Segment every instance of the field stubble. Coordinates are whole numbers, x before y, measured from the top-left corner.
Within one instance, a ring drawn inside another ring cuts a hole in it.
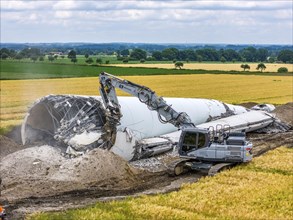
[[[184,69],[191,69],[195,70],[197,69],[210,70],[231,71],[244,71],[241,67],[241,63],[184,63]],[[161,63],[153,64],[143,63],[140,63],[136,64],[114,64],[111,66],[128,67],[136,67],[155,68],[159,68],[174,69],[174,64],[172,63],[165,64]],[[282,67],[286,67],[287,68],[289,72],[293,72],[293,64],[287,64],[271,63],[267,63],[265,64],[266,68],[264,71],[269,72],[277,72],[278,68]],[[260,71],[256,69],[258,64],[259,63],[247,63],[251,66],[249,71],[254,72],[258,72]]]
[[[220,100],[229,103],[239,104],[240,103],[249,102],[281,104],[292,101],[293,92],[292,91],[293,78],[290,76],[273,76],[241,75],[234,75],[224,74],[220,75],[208,74],[198,74],[196,75],[179,75],[157,76],[125,76],[123,78],[151,88],[164,97],[179,97],[202,98],[210,98]],[[90,95],[99,95],[98,90],[98,77],[86,77],[84,78],[50,79],[30,80],[1,80],[1,129],[7,129],[8,127],[20,124],[24,115],[27,110],[27,106],[31,105],[36,99],[49,94],[67,94]],[[122,92],[118,90],[118,95],[129,95]]]

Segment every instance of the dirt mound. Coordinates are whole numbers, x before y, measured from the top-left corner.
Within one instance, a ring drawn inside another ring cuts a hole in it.
[[[81,190],[89,190],[93,188],[107,190],[119,190],[128,189],[137,185],[139,181],[136,178],[136,171],[127,164],[127,162],[109,151],[98,149],[93,150],[87,154],[77,158],[71,159],[67,159],[61,156],[58,149],[47,145],[37,147],[33,147],[18,151],[8,155],[1,160],[1,165],[0,170],[2,181],[1,192],[3,197],[10,201],[32,197],[41,197],[52,196],[72,191]]]
[[[249,109],[258,104],[259,103],[251,102],[247,102],[245,103],[240,103],[239,105],[243,106],[244,107]]]
[[[293,102],[291,102],[286,104],[278,106],[276,108],[273,112],[275,113],[277,117],[288,124],[293,127]]]

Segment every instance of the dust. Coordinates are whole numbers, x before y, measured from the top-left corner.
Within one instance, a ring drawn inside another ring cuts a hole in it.
[[[2,158],[14,152],[24,149],[24,147],[14,141],[14,140],[2,135],[0,135],[0,161],[2,161]]]

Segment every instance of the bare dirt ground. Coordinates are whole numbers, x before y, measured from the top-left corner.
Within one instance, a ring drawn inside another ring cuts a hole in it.
[[[138,196],[144,194],[148,194],[163,193],[180,189],[181,183],[191,182],[195,182],[205,174],[197,173],[190,173],[177,177],[172,177],[168,176],[164,162],[176,158],[176,153],[172,152],[164,156],[160,156],[132,163],[128,163],[111,152],[99,149],[95,149],[80,157],[72,159],[67,159],[61,156],[58,148],[51,147],[42,143],[36,146],[21,146],[20,141],[19,126],[14,129],[14,130],[5,136],[0,136],[0,173],[2,181],[1,190],[0,204],[6,205],[7,212],[11,219],[19,219],[23,218],[25,214],[40,211],[65,210],[71,208],[83,207],[87,205],[93,204],[98,201],[105,201],[122,199],[126,196]],[[285,145],[293,148],[293,130],[283,133],[264,134],[260,133],[252,133],[247,136],[254,144],[253,154],[256,156],[260,155],[269,150]],[[278,117],[293,127],[293,103],[288,103],[277,107],[275,111]],[[249,107],[256,103],[243,103],[244,106]],[[143,170],[140,164],[144,164]]]

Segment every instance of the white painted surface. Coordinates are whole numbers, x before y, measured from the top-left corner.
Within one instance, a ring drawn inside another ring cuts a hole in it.
[[[121,124],[117,127],[116,141],[111,150],[125,159],[130,160],[132,159],[135,151],[135,146],[137,142],[146,138],[149,138],[153,140],[144,140],[149,143],[157,141],[159,140],[154,137],[162,136],[166,136],[174,142],[178,141],[181,132],[171,124],[162,124],[159,120],[156,111],[149,110],[146,105],[142,103],[135,97],[117,97],[121,106],[121,111],[123,115],[121,119]],[[273,121],[268,114],[260,111],[250,111],[243,107],[228,104],[224,104],[220,101],[207,99],[175,98],[163,98],[178,112],[186,112],[194,124],[207,129],[210,126],[215,126],[218,124],[228,124],[232,127],[242,126],[244,128],[248,131],[254,130],[258,128],[266,126]],[[95,141],[100,137],[100,133],[92,132],[77,135],[72,138],[71,141],[73,145],[89,144]],[[206,123],[205,122],[214,118],[221,118],[227,111],[227,106],[235,115],[212,122]],[[28,114],[23,124],[22,131],[22,139],[25,140],[25,126],[27,118],[31,116]],[[101,97],[95,96],[96,99],[102,102]],[[250,125],[254,123],[254,127]]]
[[[138,140],[165,134],[178,130],[178,129],[171,124],[162,124],[159,120],[156,111],[152,111],[148,109],[146,105],[140,102],[137,98],[133,97],[119,97],[119,102],[121,106],[121,111],[123,115],[121,119],[121,123],[120,128],[124,128],[126,127],[132,130],[136,139]],[[203,123],[207,121],[211,117],[221,117],[221,114],[225,113],[226,109],[222,103],[216,100],[202,99],[180,98],[164,98],[168,104],[171,104],[174,109],[178,112],[186,112],[189,116],[195,125]],[[236,114],[240,114],[248,111],[243,106],[228,105],[231,111],[232,111]]]

